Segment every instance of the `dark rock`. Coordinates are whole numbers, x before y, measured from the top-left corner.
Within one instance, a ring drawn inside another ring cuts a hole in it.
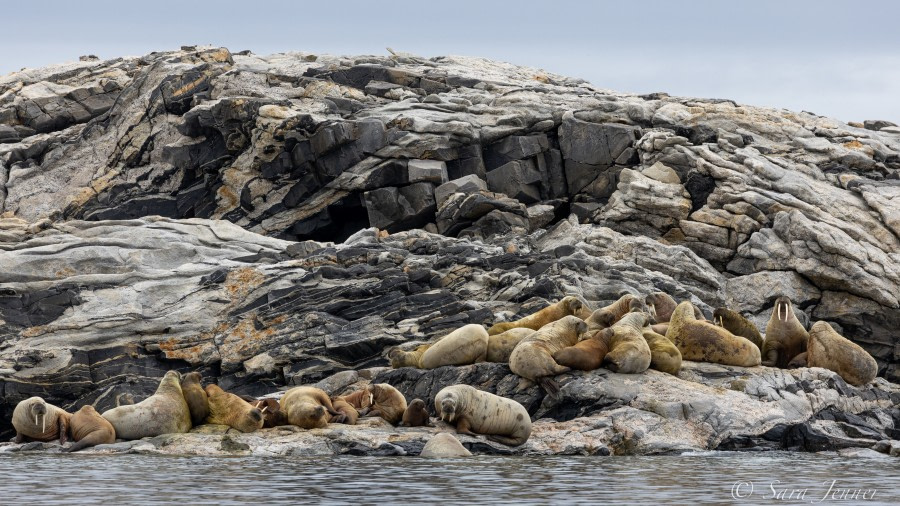
[[[534,164],[531,160],[521,160],[510,162],[487,173],[487,185],[491,191],[503,193],[524,203],[528,204],[540,201],[541,197],[539,188],[533,184],[542,181],[541,174],[535,169]]]
[[[401,188],[389,187],[367,192],[364,195],[365,206],[368,212],[370,226],[386,229],[391,232],[414,227],[421,226],[434,220],[434,215],[436,208],[434,197],[434,186],[430,183],[416,183]]]

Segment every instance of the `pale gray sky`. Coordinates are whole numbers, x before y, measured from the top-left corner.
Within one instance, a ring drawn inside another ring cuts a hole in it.
[[[598,87],[637,92],[663,91],[676,95],[733,99],[743,103],[809,111],[846,120],[885,119],[900,123],[900,2],[848,0],[659,1],[655,0],[602,2],[552,0],[504,2],[458,0],[436,1],[420,0],[304,2],[274,1],[238,2],[227,0],[207,2],[157,0],[146,2],[88,1],[16,1],[4,5],[4,25],[0,33],[0,73],[77,59],[78,55],[93,54],[105,58],[178,48],[186,44],[211,44],[263,54],[293,50],[338,54],[386,54],[385,47],[430,57],[451,54],[482,56],[586,79]]]

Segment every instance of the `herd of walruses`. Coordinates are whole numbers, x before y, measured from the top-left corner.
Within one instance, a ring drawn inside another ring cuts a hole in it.
[[[618,373],[639,374],[650,368],[674,375],[679,373],[683,359],[747,367],[763,365],[782,368],[819,367],[831,370],[856,387],[871,382],[877,374],[877,363],[864,349],[840,335],[828,322],[818,321],[807,331],[795,315],[792,303],[786,296],[777,298],[764,337],[750,320],[729,308],[717,308],[709,322],[699,308],[687,300],[680,303],[661,291],[643,297],[626,294],[613,303],[592,311],[581,297],[569,296],[519,320],[497,323],[488,329],[478,324],[465,325],[436,340],[410,349],[393,348],[387,353],[391,366],[427,369],[485,362],[508,363],[511,372],[544,388],[550,396],[558,396],[559,386],[553,377],[574,369],[586,371],[603,367]],[[20,402],[15,408],[12,419],[17,441],[75,441],[63,451],[76,451],[85,447],[170,433],[183,433],[200,424],[222,424],[243,432],[286,425],[307,429],[324,428],[330,423],[355,424],[360,416],[380,417],[397,426],[432,426],[424,400],[407,401],[401,392],[387,383],[371,384],[352,392],[336,397],[310,385],[289,389],[280,399],[241,397],[209,383],[204,389],[200,374],[168,371],[153,395],[137,404],[119,397],[118,406],[101,414],[88,404],[72,414],[35,396]],[[441,389],[434,398],[436,416],[455,426],[457,433],[486,435],[490,439],[513,447],[525,443],[531,434],[531,419],[520,403],[462,384]]]

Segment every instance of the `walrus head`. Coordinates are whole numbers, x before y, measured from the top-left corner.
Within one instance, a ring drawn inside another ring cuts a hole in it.
[[[787,322],[789,318],[793,313],[791,301],[787,296],[781,296],[776,299],[776,301],[774,310],[777,320],[783,322]]]
[[[201,384],[202,378],[201,374],[198,372],[191,372],[186,374],[182,377],[181,382],[182,386],[194,384]]]
[[[454,393],[446,393],[440,401],[440,418],[450,423],[453,422],[456,416],[456,412],[458,401]]]
[[[412,408],[424,410],[425,408],[425,404],[423,400],[418,398],[416,398],[408,404],[408,408]]]
[[[574,296],[568,296],[564,298],[565,304],[567,308],[567,313],[571,315],[577,315],[584,306],[584,304],[578,297]]]
[[[36,398],[37,400],[30,405],[30,412],[34,419],[35,426],[41,425],[42,429],[41,432],[46,433],[46,421],[47,407],[44,399]]]
[[[655,310],[651,311],[645,301],[639,298],[632,298],[629,303],[629,312],[639,312],[644,313],[649,317],[648,324],[656,323]]]

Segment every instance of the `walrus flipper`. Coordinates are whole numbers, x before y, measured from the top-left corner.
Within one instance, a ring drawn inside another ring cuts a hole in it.
[[[510,446],[520,446],[526,442],[527,438],[524,440],[519,437],[510,437],[498,435],[488,435],[487,438],[492,441],[498,442],[505,445]]]
[[[550,377],[543,377],[538,380],[538,384],[544,389],[546,393],[552,397],[557,398],[560,391],[560,386],[554,378]]]

